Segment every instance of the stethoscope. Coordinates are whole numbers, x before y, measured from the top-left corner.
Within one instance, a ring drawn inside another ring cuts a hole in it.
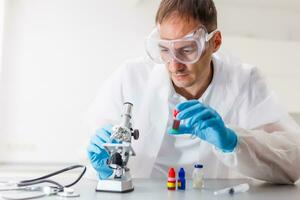
[[[63,197],[78,197],[81,195],[74,192],[74,190],[70,187],[76,184],[83,176],[86,171],[86,167],[82,165],[74,165],[69,167],[68,167],[52,173],[33,179],[18,181],[17,182],[13,181],[0,182],[0,192],[4,192],[15,191],[15,192],[22,191],[23,193],[5,194],[0,194],[0,199],[13,200],[23,200],[39,198],[47,196],[56,195]],[[63,185],[55,181],[48,179],[49,178],[70,170],[76,169],[77,168],[83,168],[83,170],[75,181],[67,185]],[[38,194],[29,195],[31,193],[25,193],[23,192],[37,192]],[[39,185],[47,183],[51,185]]]

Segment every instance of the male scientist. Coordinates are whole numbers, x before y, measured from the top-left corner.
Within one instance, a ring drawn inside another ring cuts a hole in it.
[[[130,102],[134,105],[132,117],[134,127],[140,129],[140,139],[132,143],[137,156],[131,157],[128,164],[133,177],[156,177],[165,178],[170,167],[184,167],[189,175],[195,163],[200,163],[204,165],[204,178],[234,178],[249,177],[274,183],[294,184],[300,177],[300,134],[299,127],[279,105],[274,94],[267,85],[264,78],[256,67],[232,59],[216,53],[222,44],[221,32],[217,27],[217,12],[213,0],[162,0],[156,15],[156,27],[149,35],[146,42],[146,49],[148,57],[129,61],[119,68],[103,85],[92,109],[92,116],[96,134],[92,137],[88,149],[89,158],[100,179],[106,179],[112,175],[112,169],[107,166],[108,153],[103,147],[104,143],[110,142],[111,124],[119,123],[123,102]],[[173,117],[172,113],[175,108],[179,111],[177,118],[181,123],[179,130],[173,131],[172,127]]]

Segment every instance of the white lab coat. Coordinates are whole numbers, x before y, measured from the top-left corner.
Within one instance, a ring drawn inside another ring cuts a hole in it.
[[[238,136],[238,145],[233,153],[224,153],[217,150],[210,144],[201,141],[200,161],[205,165],[205,178],[235,178],[241,175],[275,183],[293,183],[300,178],[300,133],[299,128],[293,120],[281,108],[276,101],[275,95],[267,86],[264,79],[256,67],[241,63],[225,56],[213,55],[214,75],[211,84],[202,101],[217,111],[222,117],[226,125],[233,129]],[[145,57],[127,62],[116,71],[102,86],[89,114],[89,119],[92,133],[98,128],[108,123],[119,123],[122,110],[123,102],[133,102],[133,128],[140,129],[140,137],[138,141],[133,140],[132,144],[137,156],[131,157],[128,164],[133,177],[149,177],[162,142],[163,136],[166,131],[166,127],[169,114],[168,101],[172,85],[165,66],[154,64]]]

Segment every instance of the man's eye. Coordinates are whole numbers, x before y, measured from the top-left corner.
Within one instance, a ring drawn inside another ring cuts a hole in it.
[[[162,52],[166,52],[164,53],[169,52],[169,49],[161,47],[160,48],[161,53]]]
[[[189,54],[194,52],[194,48],[192,48],[188,47],[190,48],[185,48],[181,49],[181,52],[185,54]]]

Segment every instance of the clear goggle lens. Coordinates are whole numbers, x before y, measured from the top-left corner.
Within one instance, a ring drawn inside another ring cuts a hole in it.
[[[171,43],[167,43],[161,42],[158,44],[159,48],[159,52],[160,56],[164,63],[167,63],[172,61],[172,59],[175,59],[180,62],[185,63],[191,63],[197,61],[199,57],[199,46],[196,41],[178,41]]]

